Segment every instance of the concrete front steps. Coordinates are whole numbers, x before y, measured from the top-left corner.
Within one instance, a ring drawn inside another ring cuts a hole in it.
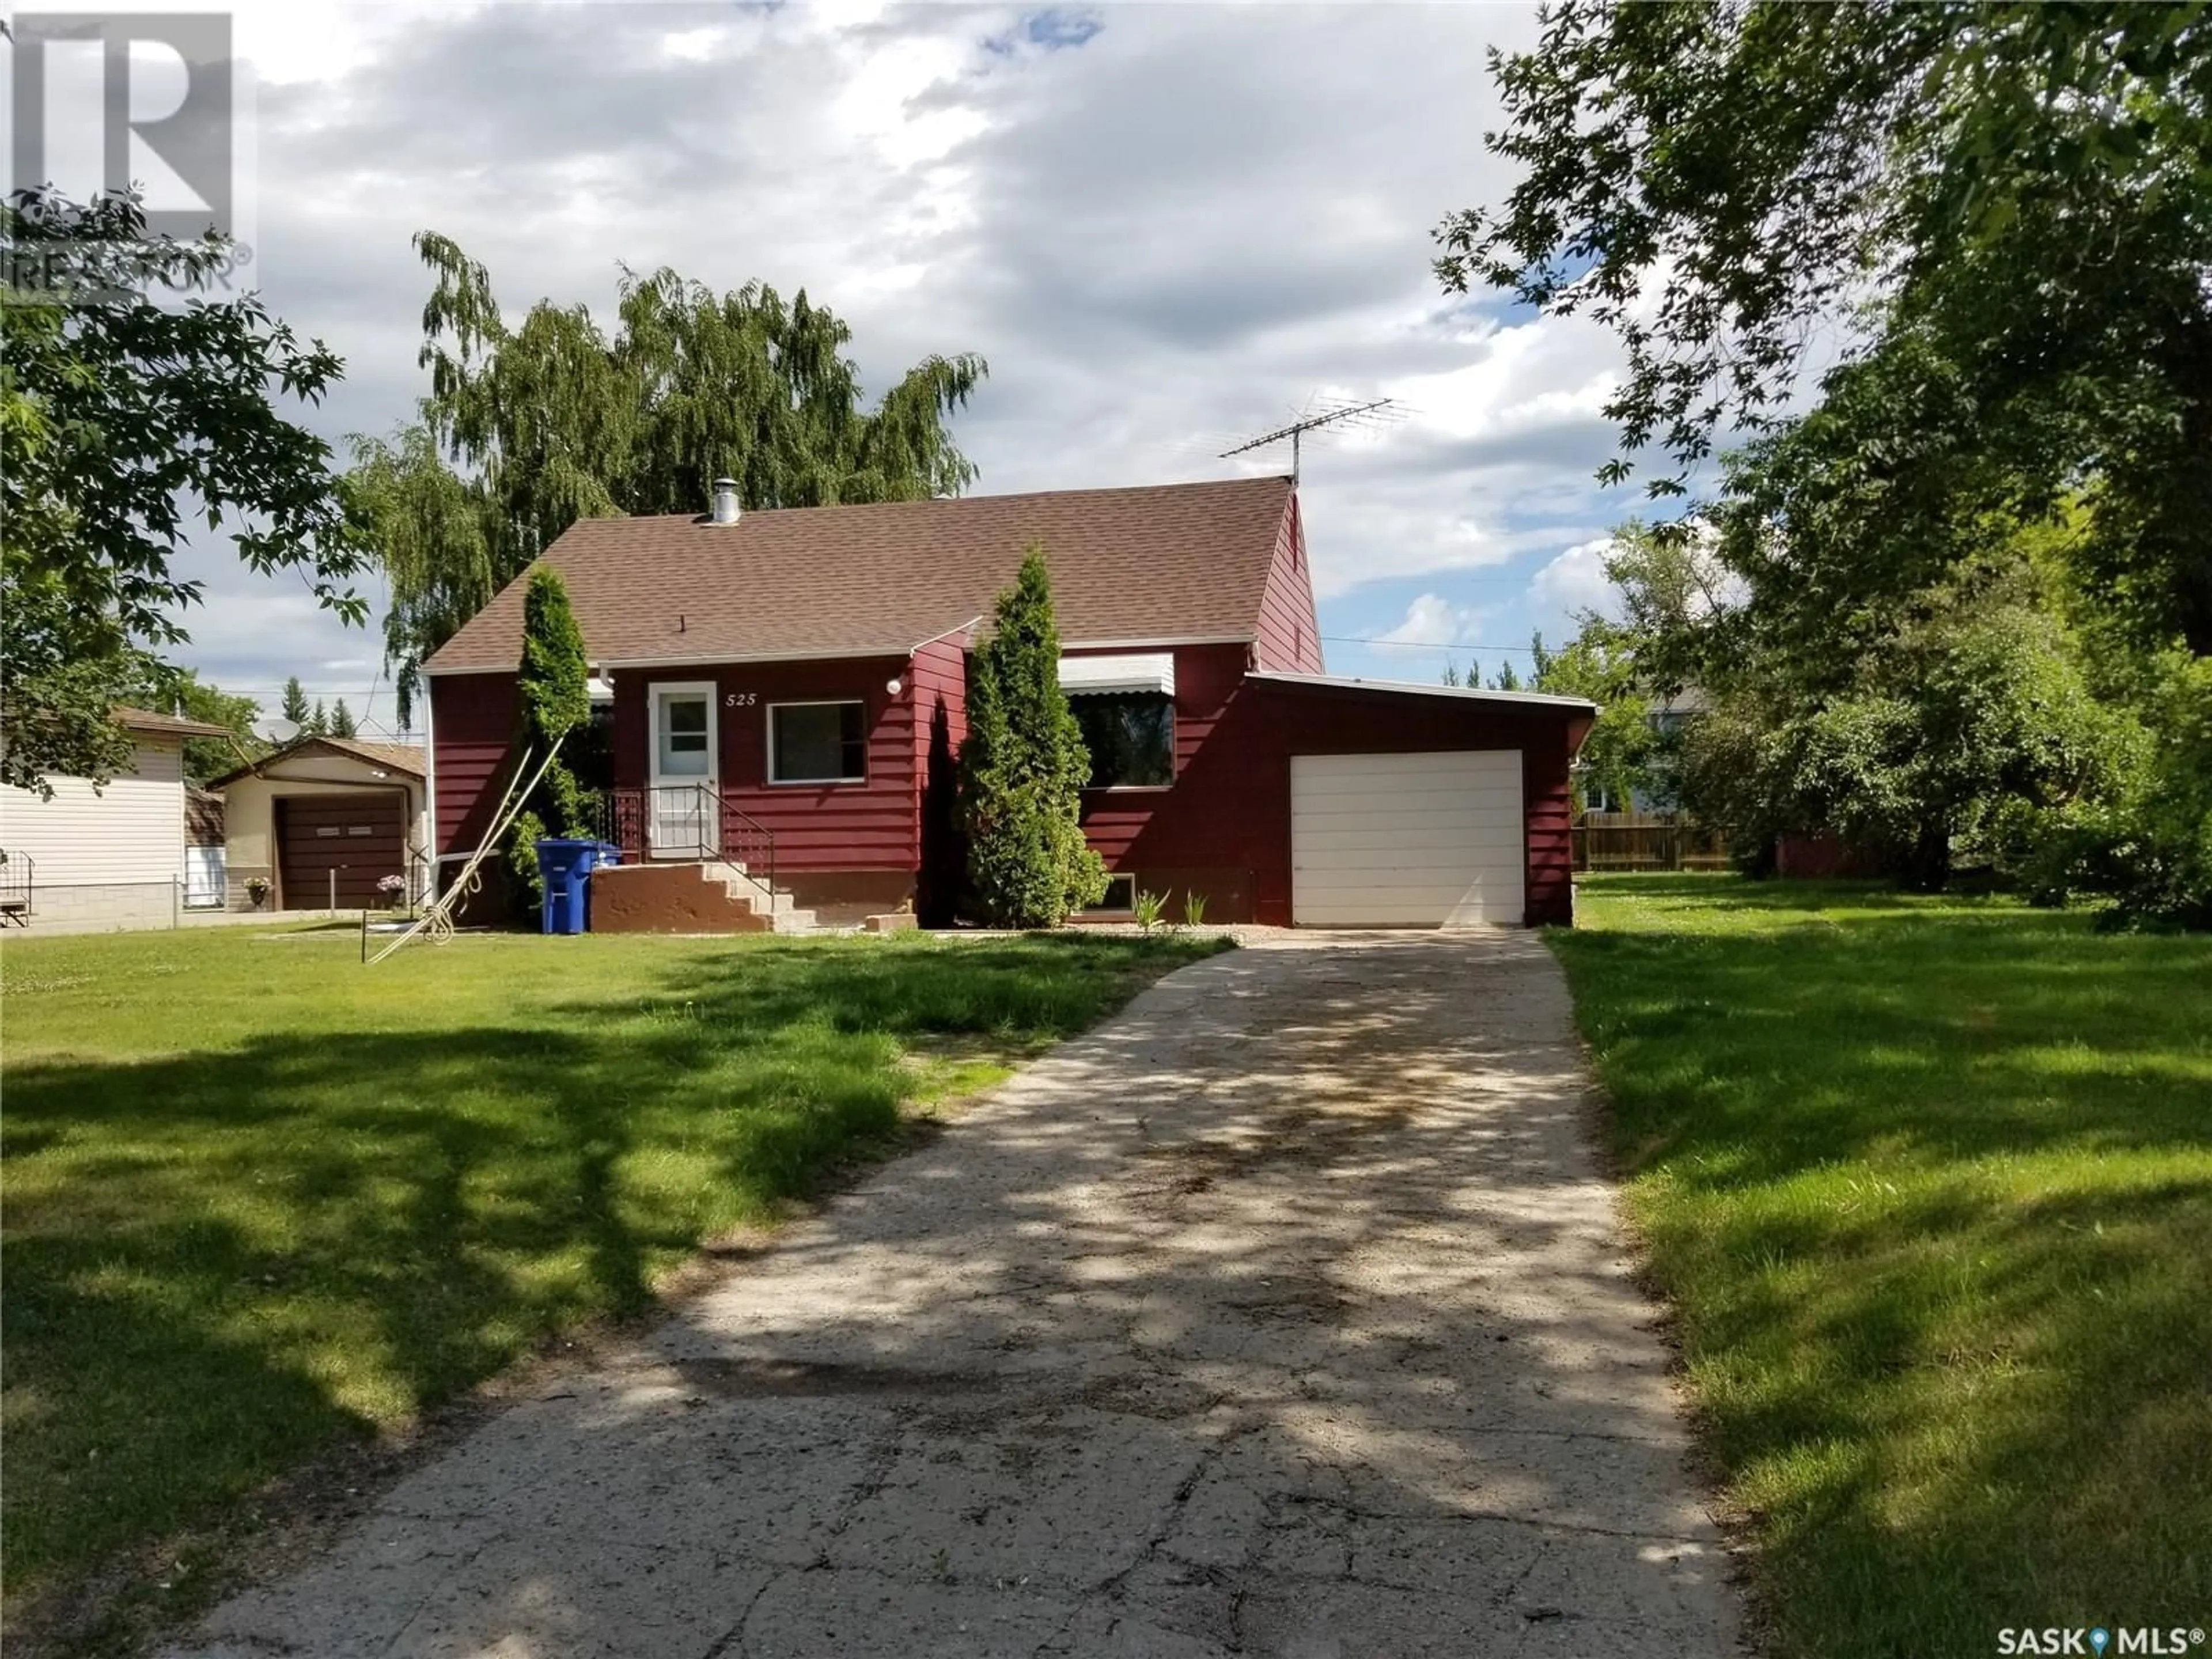
[[[790,893],[772,888],[732,861],[711,860],[701,862],[647,862],[606,866],[592,872],[589,920],[592,931],[614,933],[803,933],[817,931],[816,913],[794,907]]]

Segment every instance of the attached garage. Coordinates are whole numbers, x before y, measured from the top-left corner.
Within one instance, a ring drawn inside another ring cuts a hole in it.
[[[1292,921],[1301,926],[1447,927],[1483,923],[1520,925],[1526,911],[1522,753],[1518,750],[1292,756],[1291,767]]]
[[[1159,894],[1174,917],[1193,894],[1206,899],[1206,920],[1314,927],[1534,926],[1571,923],[1573,911],[1570,768],[1597,710],[1580,698],[1251,669],[1239,648],[1185,647],[1176,653],[1174,778],[1170,788],[1091,791],[1084,802],[1085,834],[1128,890]]]

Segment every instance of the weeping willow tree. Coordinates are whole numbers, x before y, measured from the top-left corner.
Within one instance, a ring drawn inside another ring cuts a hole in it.
[[[746,507],[816,506],[953,495],[972,482],[976,471],[951,441],[947,424],[988,371],[975,354],[925,358],[869,406],[849,356],[851,326],[800,292],[790,301],[759,282],[722,294],[665,268],[645,276],[623,267],[612,334],[585,307],[540,301],[512,328],[496,304],[487,270],[446,237],[424,231],[414,243],[434,277],[417,361],[431,379],[419,422],[384,440],[357,438],[349,483],[374,530],[392,592],[385,641],[404,725],[419,690],[419,664],[580,517],[701,511],[715,477],[733,477]]]

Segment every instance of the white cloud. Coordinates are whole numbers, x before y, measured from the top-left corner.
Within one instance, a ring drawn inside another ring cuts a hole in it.
[[[611,311],[618,260],[731,288],[757,278],[827,303],[854,325],[853,352],[872,391],[927,352],[982,351],[993,375],[954,428],[988,491],[1182,479],[1288,469],[1286,447],[1226,462],[1218,453],[1321,398],[1397,397],[1406,419],[1308,441],[1302,494],[1327,633],[1352,634],[1404,592],[1359,592],[1393,581],[1444,604],[1460,582],[1511,579],[1484,630],[1517,639],[1563,590],[1551,567],[1522,592],[1530,564],[1612,520],[1590,482],[1611,444],[1600,410],[1620,371],[1603,331],[1446,298],[1431,276],[1430,229],[1446,211],[1500,197],[1510,176],[1481,138],[1499,119],[1482,52],[1534,40],[1531,9],[1111,5],[1079,16],[1005,6],[337,6],[325,0],[247,0],[238,31],[259,73],[260,275],[276,313],[346,357],[347,380],[305,420],[331,440],[404,421],[425,388],[414,356],[426,279],[408,239],[434,228],[486,263],[510,315],[544,295]],[[226,549],[191,556],[223,617],[192,617],[210,678],[262,684],[362,653],[363,635],[297,615],[296,592],[243,577]]]
[[[1409,603],[1403,619],[1397,626],[1374,636],[1371,644],[1428,647],[1458,646],[1472,642],[1483,619],[1490,613],[1487,607],[1458,605],[1435,592],[1425,592]]]
[[[1546,613],[1566,617],[1584,611],[1594,611],[1604,615],[1617,615],[1619,593],[1605,574],[1605,562],[1613,553],[1614,543],[1611,537],[1603,537],[1571,546],[1540,568],[1530,581],[1529,596],[1533,605]]]

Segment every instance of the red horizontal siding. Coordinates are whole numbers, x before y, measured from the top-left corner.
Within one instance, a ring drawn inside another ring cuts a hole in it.
[[[714,684],[720,789],[725,799],[774,833],[778,869],[793,872],[914,870],[919,862],[918,765],[914,700],[906,684],[907,659],[889,658],[625,670],[615,674],[615,786],[641,788],[649,781],[648,689],[654,683],[708,682]],[[864,702],[867,724],[866,781],[852,785],[770,785],[767,781],[768,709],[775,702],[849,699]],[[896,696],[886,690],[893,678],[902,682]]]
[[[958,819],[957,754],[967,734],[965,637],[934,641],[918,649],[909,665],[917,787],[917,830],[920,860],[915,899],[916,912],[927,926],[950,923],[964,880],[965,849]]]
[[[1321,672],[1324,664],[1300,512],[1294,495],[1285,513],[1265,586],[1257,625],[1256,657],[1259,668],[1280,672]]]
[[[1571,852],[1567,830],[1567,770],[1581,723],[1572,713],[1537,705],[1504,705],[1235,679],[1224,697],[1214,695],[1218,664],[1195,665],[1188,673],[1178,652],[1178,775],[1172,790],[1146,797],[1087,796],[1085,830],[1113,869],[1138,875],[1157,871],[1238,872],[1248,878],[1254,921],[1280,926],[1291,922],[1291,760],[1293,755],[1516,749],[1522,751],[1528,835],[1526,920],[1532,924],[1571,921]],[[1211,707],[1184,756],[1186,691],[1190,703]]]
[[[1174,803],[1183,792],[1183,781],[1209,753],[1208,743],[1223,713],[1243,679],[1249,653],[1244,645],[1184,647],[1176,649],[1175,784],[1166,790],[1091,791],[1084,794],[1083,822],[1087,839],[1113,870],[1126,871],[1132,848],[1145,836],[1157,814]],[[1070,655],[1103,654],[1077,651]]]
[[[1521,750],[1527,823],[1527,919],[1533,923],[1571,920],[1569,763],[1586,717],[1540,705],[1503,705],[1246,679],[1250,647],[1232,644],[1176,649],[1176,781],[1164,791],[1086,792],[1082,810],[1086,836],[1115,871],[1237,892],[1236,908],[1264,923],[1291,921],[1290,763],[1292,755],[1488,749]],[[647,781],[647,687],[655,681],[708,681],[716,687],[720,781],[726,799],[775,831],[779,867],[792,872],[920,871],[918,901],[926,909],[957,883],[959,858],[951,812],[951,757],[965,736],[965,656],[958,641],[940,641],[912,657],[623,672],[616,676],[615,764],[617,787],[640,787]],[[511,676],[441,676],[433,684],[441,851],[470,851],[488,827],[514,718]],[[864,785],[772,787],[765,781],[768,707],[775,702],[850,697],[864,702],[868,717],[868,779]]]
[[[504,672],[433,676],[429,683],[435,793],[435,853],[472,854],[494,826],[492,820],[502,792],[513,781],[504,770],[515,726],[514,676]]]
[[[966,733],[965,690],[966,675],[964,644],[960,639],[935,641],[917,650],[909,665],[918,765],[925,769],[933,741],[933,731],[938,714],[943,714],[949,747],[956,753]]]
[[[1525,870],[1527,919],[1530,924],[1571,924],[1573,914],[1571,802],[1569,775],[1573,752],[1579,745],[1580,733],[1571,730],[1572,721],[1559,720],[1549,741],[1531,740],[1523,746],[1523,799],[1528,853]]]

